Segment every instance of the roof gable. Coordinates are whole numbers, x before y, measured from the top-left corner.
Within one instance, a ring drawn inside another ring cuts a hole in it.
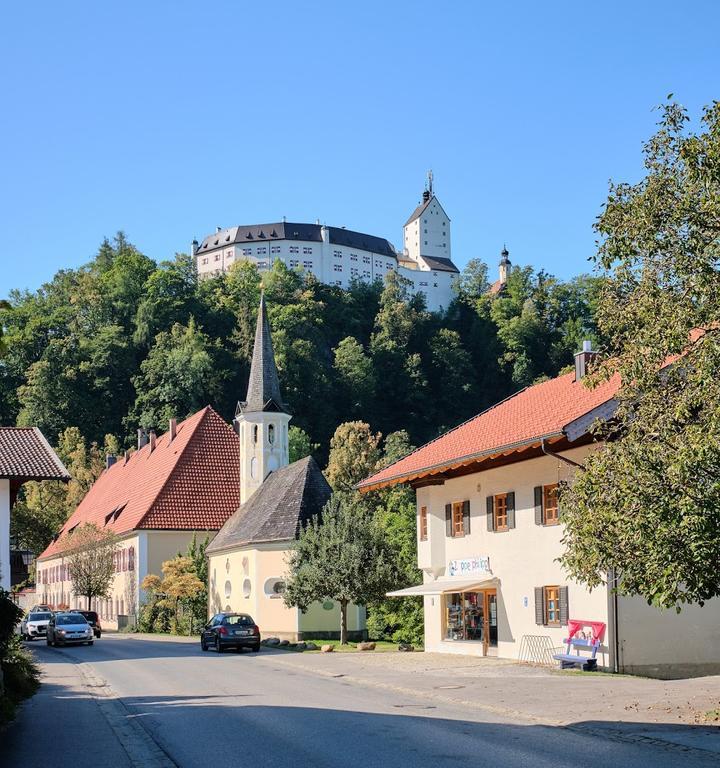
[[[70,479],[70,474],[38,428],[0,427],[0,478],[20,481],[35,480],[59,480],[66,481]]]
[[[458,462],[526,444],[544,438],[563,435],[567,426],[589,412],[614,398],[621,382],[617,375],[593,389],[586,386],[584,382],[575,380],[575,373],[571,372],[524,389],[446,433],[360,483],[359,488],[364,490],[404,481],[437,472]]]
[[[211,553],[262,542],[294,540],[299,534],[301,527],[321,512],[332,492],[313,457],[306,457],[270,474],[254,494],[228,519],[207,550]]]
[[[171,442],[169,432],[157,438],[154,450],[149,443],[125,459],[120,459],[101,474],[61,530],[58,538],[49,545],[40,557],[52,556],[63,550],[66,535],[78,525],[91,523],[119,534],[138,529],[217,530],[237,507],[239,492],[238,438],[232,430],[212,408],[208,406],[178,425],[175,437]]]

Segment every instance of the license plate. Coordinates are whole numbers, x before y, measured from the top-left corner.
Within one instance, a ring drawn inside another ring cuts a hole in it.
[[[234,630],[234,635],[246,636],[250,634],[250,630]]]

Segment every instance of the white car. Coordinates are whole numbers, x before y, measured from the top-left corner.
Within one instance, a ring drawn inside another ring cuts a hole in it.
[[[47,626],[53,614],[48,611],[42,611],[32,612],[32,611],[24,617],[21,622],[20,632],[23,639],[32,640],[39,638],[45,638],[47,633]]]
[[[92,645],[94,641],[93,630],[83,615],[71,612],[58,612],[53,614],[48,624],[46,642],[48,646],[63,645],[78,643]]]

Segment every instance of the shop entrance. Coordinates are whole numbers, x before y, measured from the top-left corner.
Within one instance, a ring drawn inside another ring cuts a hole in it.
[[[496,655],[498,639],[497,608],[497,589],[486,589],[445,594],[445,622],[444,639],[455,641],[468,641],[483,642],[483,655]]]

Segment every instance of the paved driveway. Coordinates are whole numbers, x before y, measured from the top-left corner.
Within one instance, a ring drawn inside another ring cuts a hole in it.
[[[46,673],[44,688],[23,710],[18,722],[0,737],[0,765],[11,766],[48,764],[49,753],[67,754],[73,767],[163,768],[234,764],[274,767],[410,766],[414,768],[471,765],[546,768],[575,768],[579,765],[669,768],[718,764],[716,753],[630,734],[588,731],[549,724],[506,708],[481,707],[484,698],[476,687],[483,677],[470,669],[463,673],[466,689],[442,688],[453,683],[420,654],[408,660],[400,655],[367,659],[303,655],[264,650],[259,654],[203,654],[196,643],[127,636],[105,636],[92,647],[78,647],[60,651],[35,644],[34,649]],[[504,677],[507,688],[519,682],[509,668]],[[402,665],[407,667],[402,686],[395,676]],[[373,676],[361,670],[375,664]]]

